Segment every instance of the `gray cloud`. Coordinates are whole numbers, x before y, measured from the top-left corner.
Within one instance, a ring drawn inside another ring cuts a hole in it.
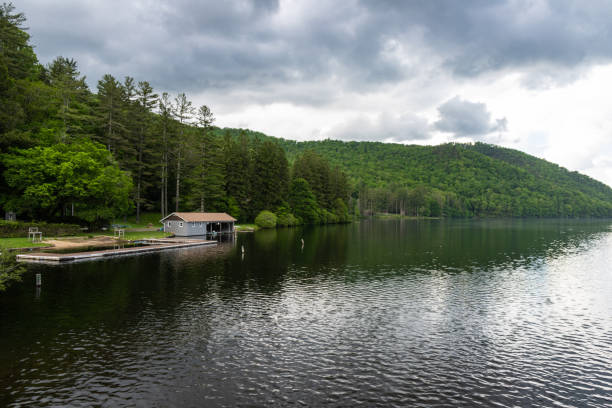
[[[454,1],[367,2],[363,1],[318,3],[300,7],[294,3],[282,5],[275,1],[189,1],[83,2],[75,0],[56,2],[25,0],[19,4],[29,19],[34,42],[42,61],[47,62],[59,54],[76,58],[92,83],[108,72],[120,77],[130,75],[147,80],[165,90],[195,93],[212,89],[250,89],[252,99],[263,97],[275,83],[296,85],[333,80],[335,89],[366,93],[379,86],[415,77],[419,72],[441,68],[460,76],[473,76],[501,69],[521,67],[532,74],[524,80],[527,86],[536,87],[555,79],[556,68],[568,69],[601,60],[609,60],[612,55],[612,39],[608,28],[612,15],[612,3],[596,0],[587,3],[567,0],[490,2],[482,0]],[[287,94],[287,102],[312,104],[313,99],[305,89],[301,94]],[[571,80],[574,76],[571,72],[560,80]]]
[[[560,67],[573,67],[602,59],[609,60],[612,55],[612,34],[608,28],[612,12],[612,3],[602,0],[583,2],[575,0],[541,0],[493,1],[483,0],[458,1],[449,0],[429,2],[402,2],[386,1],[380,16],[381,20],[390,20],[398,24],[414,24],[423,26],[425,42],[445,56],[445,65],[457,75],[470,76],[506,68],[528,67],[535,64],[544,63]]]
[[[490,112],[487,109],[486,104],[462,100],[458,95],[438,107],[440,119],[434,123],[435,129],[444,132],[451,133],[456,137],[473,137],[478,138],[494,132],[505,132],[507,129],[507,119],[503,118],[492,121]]]
[[[430,137],[429,125],[426,119],[412,113],[408,113],[398,116],[387,113],[383,113],[372,119],[361,117],[355,118],[333,128],[326,136],[333,139],[360,141],[388,141],[397,143],[429,139]]]

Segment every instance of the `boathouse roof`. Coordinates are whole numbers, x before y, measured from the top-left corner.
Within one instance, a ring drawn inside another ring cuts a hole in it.
[[[162,219],[161,222],[162,222],[168,219],[180,219],[186,222],[233,222],[238,221],[226,213],[213,213],[191,212],[173,212]]]

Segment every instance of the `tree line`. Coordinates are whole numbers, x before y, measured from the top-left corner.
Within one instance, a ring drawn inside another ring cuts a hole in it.
[[[45,66],[38,62],[24,27],[25,17],[10,5],[0,5],[0,102],[3,108],[0,114],[0,164],[3,177],[0,187],[0,205],[7,211],[16,211],[20,216],[36,219],[104,223],[120,215],[135,213],[138,220],[142,211],[159,211],[161,217],[175,211],[227,212],[241,221],[252,221],[263,209],[277,213],[282,224],[341,222],[348,219],[349,180],[338,167],[332,168],[326,160],[311,151],[290,165],[282,146],[270,139],[249,138],[214,127],[215,117],[208,105],[194,106],[185,93],[172,96],[165,92],[158,94],[148,81],[139,81],[127,75],[122,81],[107,73],[98,82],[94,93],[90,90],[74,59],[60,56]]]
[[[156,92],[149,82],[127,77],[120,80],[107,73],[91,91],[75,60],[61,56],[45,66],[38,62],[24,27],[25,17],[6,4],[0,7],[0,191],[0,206],[27,218],[76,222],[102,223],[122,214],[159,211],[161,217],[173,211],[225,211],[242,221],[253,221],[262,210],[273,211],[276,224],[343,222],[351,215],[370,215],[382,212],[416,216],[469,217],[612,217],[612,189],[605,184],[518,151],[481,143],[414,146],[368,142],[315,141],[301,142],[275,138],[245,129],[221,129],[215,126],[215,118],[208,105],[195,106],[184,93],[176,95]]]

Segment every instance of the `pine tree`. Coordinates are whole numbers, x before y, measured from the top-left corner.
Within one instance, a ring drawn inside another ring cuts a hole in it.
[[[85,76],[81,76],[75,60],[59,56],[48,66],[50,83],[56,89],[56,95],[59,101],[59,109],[58,116],[62,123],[58,136],[60,142],[64,143],[80,135],[89,134],[94,122],[91,109],[90,93],[85,80]]]
[[[196,138],[199,156],[197,162],[195,170],[193,186],[199,196],[199,206],[200,212],[205,212],[205,198],[208,202],[206,206],[210,209],[220,209],[224,194],[223,188],[224,186],[224,165],[221,148],[218,140],[211,135],[210,128],[215,119],[213,114],[207,106],[203,105],[197,110],[197,122],[198,130]]]
[[[288,190],[289,179],[288,162],[284,152],[280,146],[276,143],[267,140],[260,143],[256,143],[253,157],[251,179],[252,196],[251,217],[253,217],[262,210],[271,209],[283,204]]]
[[[173,131],[174,117],[174,107],[168,93],[164,92],[158,103],[159,118],[158,122],[160,138],[160,168],[161,172],[160,185],[160,194],[161,192],[160,202],[161,216],[164,217],[169,213],[168,198],[168,189],[169,173],[170,157],[172,146],[170,139]]]
[[[319,222],[319,208],[314,195],[308,182],[302,178],[294,178],[289,189],[289,203],[293,211],[293,214],[299,218],[303,223],[310,224],[315,224]]]
[[[301,155],[295,160],[293,168],[293,178],[303,178],[309,183],[317,199],[318,204],[323,208],[330,209],[334,198],[330,181],[330,175],[331,171],[328,161],[312,150],[308,150]]]
[[[153,89],[147,81],[140,81],[136,90],[136,122],[138,134],[137,157],[137,170],[135,180],[135,186],[136,192],[135,196],[136,208],[136,216],[137,222],[140,222],[140,216],[141,206],[143,202],[142,195],[142,190],[150,184],[145,181],[149,178],[142,175],[149,175],[148,169],[152,165],[145,160],[145,152],[151,143],[147,138],[151,126],[150,122],[151,114],[157,103],[158,95],[153,92]]]
[[[175,98],[174,111],[174,115],[179,122],[175,153],[176,165],[176,180],[175,203],[175,211],[179,211],[180,199],[180,186],[182,171],[181,167],[187,145],[188,144],[187,140],[188,132],[185,132],[186,125],[192,117],[194,113],[194,109],[192,106],[192,102],[188,100],[185,94],[181,93]]]
[[[0,4],[0,129],[0,135],[14,129],[27,120],[23,107],[19,100],[24,88],[28,85],[25,79],[36,79],[40,69],[36,56],[29,42],[29,36],[23,26],[25,22],[25,17],[23,13],[15,13],[13,4]],[[4,144],[5,140],[0,140],[0,146]]]
[[[97,87],[98,91],[98,102],[97,113],[100,121],[101,135],[98,139],[101,143],[105,145],[110,152],[116,151],[117,146],[122,135],[125,131],[125,126],[122,119],[125,89],[111,74],[106,74],[98,83]]]
[[[249,194],[250,187],[249,183],[250,177],[249,171],[251,167],[251,161],[248,141],[244,132],[241,132],[237,141],[232,138],[229,133],[225,133],[224,140],[225,174],[225,189],[228,200],[228,204],[232,200],[239,206],[240,212],[239,219],[244,220],[248,219],[250,199]]]

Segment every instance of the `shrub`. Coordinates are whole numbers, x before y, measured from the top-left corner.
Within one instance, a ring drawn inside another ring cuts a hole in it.
[[[319,217],[321,225],[322,224],[329,224],[338,223],[338,218],[336,215],[325,209],[320,209]]]
[[[294,226],[300,224],[300,220],[294,216],[286,206],[281,206],[276,209],[275,213],[277,214],[277,226]]]
[[[333,211],[334,213],[337,218],[337,222],[348,222],[350,218],[348,213],[348,209],[346,205],[342,199],[338,198],[334,201],[334,207]]]
[[[262,210],[255,219],[255,224],[261,228],[275,228],[277,224],[277,218],[275,214],[266,210]]]
[[[277,225],[280,226],[295,226],[300,224],[300,220],[297,219],[293,214],[289,213],[284,213],[286,214],[282,214],[278,215],[277,220]]]
[[[28,237],[28,229],[31,227],[37,227],[42,232],[44,237],[49,236],[68,236],[77,234],[81,232],[79,225],[75,224],[48,223],[44,222],[30,222],[8,221],[0,220],[0,237]]]

